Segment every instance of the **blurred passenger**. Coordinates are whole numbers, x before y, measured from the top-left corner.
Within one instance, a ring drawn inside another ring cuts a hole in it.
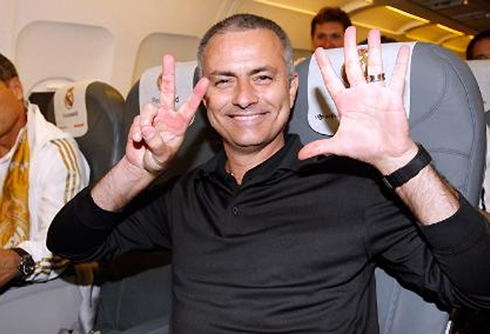
[[[323,7],[311,21],[311,34],[313,49],[320,47],[327,49],[332,48],[344,47],[344,32],[346,28],[352,25],[351,21],[347,13],[337,7]]]
[[[466,56],[467,60],[481,60],[490,59],[490,28],[477,34],[471,41],[468,45],[466,51]]]
[[[0,197],[0,289],[11,283],[20,284],[26,281],[45,281],[57,276],[65,266],[67,261],[53,256],[46,247],[46,233],[54,216],[60,208],[88,183],[89,169],[87,162],[80,152],[74,139],[45,120],[37,106],[25,101],[23,94],[23,88],[15,67],[10,60],[0,54],[0,182],[1,186]]]

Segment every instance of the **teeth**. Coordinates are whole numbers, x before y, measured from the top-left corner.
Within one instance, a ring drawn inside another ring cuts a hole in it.
[[[259,118],[262,115],[258,114],[254,114],[252,115],[236,115],[231,117],[238,120],[251,120]]]

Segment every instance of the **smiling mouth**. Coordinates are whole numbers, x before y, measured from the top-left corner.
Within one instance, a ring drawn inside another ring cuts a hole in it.
[[[247,114],[233,115],[229,115],[230,118],[234,120],[241,121],[251,121],[259,119],[266,115],[268,113],[257,113],[255,114]]]

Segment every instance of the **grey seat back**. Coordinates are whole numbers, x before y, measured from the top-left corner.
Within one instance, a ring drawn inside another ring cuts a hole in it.
[[[410,133],[415,140],[423,143],[434,159],[434,165],[448,180],[464,194],[472,204],[477,205],[481,188],[486,144],[484,116],[481,97],[475,80],[468,67],[458,56],[447,50],[428,43],[414,43],[412,51],[410,73],[406,86],[406,105],[409,109]],[[385,334],[393,333],[402,334],[422,333],[443,334],[447,326],[449,314],[438,309],[436,305],[425,301],[417,295],[401,286],[381,269],[376,269],[376,282],[380,333]],[[324,88],[319,75],[310,70],[312,59],[308,58],[297,66],[300,82],[298,94],[289,127],[289,132],[299,134],[304,144],[320,138],[328,138],[335,130],[335,108],[331,106],[328,94]],[[326,50],[340,74],[343,58],[341,50]],[[387,44],[382,46],[385,59],[390,52],[389,48],[397,48],[399,44]]]
[[[99,178],[123,156],[125,148],[126,138],[125,126],[127,115],[124,111],[124,97],[113,87],[103,82],[96,81],[88,83],[73,83],[73,89],[69,87],[64,91],[57,91],[49,104],[46,119],[60,127],[60,118],[56,114],[74,118],[86,112],[86,118],[81,118],[85,124],[80,126],[76,123],[72,126],[67,125],[65,129],[74,136],[81,150],[88,162],[91,170],[90,179],[91,183]],[[57,94],[67,94],[59,97],[65,101],[62,105],[56,103]],[[86,125],[85,132],[76,130]],[[81,91],[76,90],[79,84],[83,85]],[[78,99],[84,99],[83,103],[77,104]],[[72,97],[65,92],[72,92]]]

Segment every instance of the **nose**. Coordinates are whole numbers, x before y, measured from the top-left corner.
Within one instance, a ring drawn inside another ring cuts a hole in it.
[[[322,40],[321,46],[325,49],[335,48],[335,41],[330,38],[326,38]]]
[[[247,80],[239,80],[235,88],[232,104],[242,109],[245,109],[258,102],[258,96],[255,88],[251,82]]]

